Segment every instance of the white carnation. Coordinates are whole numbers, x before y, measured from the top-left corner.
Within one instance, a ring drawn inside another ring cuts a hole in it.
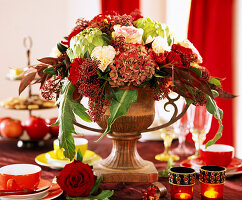
[[[155,52],[155,53],[159,54],[157,53],[163,53],[165,51],[170,51],[171,49],[167,42],[167,39],[165,38],[163,38],[160,36],[156,37],[155,37],[153,42],[152,44],[152,48]]]
[[[115,56],[116,52],[114,48],[110,45],[106,46],[98,46],[94,48],[91,54],[91,57],[94,58],[95,58],[101,62],[99,65],[99,68],[103,73],[107,67],[110,63],[112,63],[113,60]]]
[[[203,60],[200,54],[196,48],[194,46],[189,40],[184,40],[181,42],[179,42],[180,45],[184,47],[192,49],[193,53],[195,53],[198,57],[197,63],[198,61],[198,63],[202,63],[203,61]]]

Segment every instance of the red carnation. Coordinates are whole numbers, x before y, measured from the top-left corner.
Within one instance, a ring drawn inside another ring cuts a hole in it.
[[[170,63],[176,66],[178,66],[182,65],[182,62],[180,56],[176,53],[172,51],[171,51],[167,53],[166,59],[167,63]]]
[[[162,65],[166,64],[166,58],[164,54],[165,53],[160,53],[158,54],[153,51],[152,50],[149,54],[156,62],[157,63]]]
[[[93,172],[89,165],[85,164],[80,161],[75,160],[71,163],[66,165],[57,177],[57,183],[66,194],[67,195],[73,197],[84,197],[88,196],[96,181],[96,176],[94,176]]]
[[[191,62],[194,62],[198,60],[196,59],[198,59],[196,54],[194,53],[193,53],[192,49],[184,47],[179,44],[173,44],[172,47],[172,51],[173,51],[179,55],[184,66],[190,67],[189,66]]]
[[[81,64],[83,63],[84,59],[80,58],[76,58],[73,63],[71,63],[70,73],[68,79],[69,80],[70,80],[72,84],[76,86],[78,85],[78,81],[80,77],[80,69],[79,69]]]

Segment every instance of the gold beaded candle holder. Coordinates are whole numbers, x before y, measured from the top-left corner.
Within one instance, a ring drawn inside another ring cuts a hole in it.
[[[204,200],[222,200],[223,198],[223,194],[225,178],[226,177],[225,174],[226,169],[224,167],[216,166],[202,166],[200,169],[199,182],[200,180],[201,188],[201,199]]]
[[[170,169],[169,174],[170,192],[171,196],[171,200],[178,200],[182,199],[189,200],[193,199],[193,193],[196,176],[195,171],[194,169],[185,167],[174,167]]]

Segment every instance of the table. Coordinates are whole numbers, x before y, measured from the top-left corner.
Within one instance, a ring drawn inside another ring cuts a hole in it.
[[[0,140],[0,167],[8,164],[23,163],[30,163],[35,164],[34,158],[38,155],[46,152],[52,150],[52,140],[47,141],[42,148],[38,147],[31,149],[19,149],[16,145],[16,140]],[[126,184],[105,184],[101,186],[104,188],[108,188],[110,187],[115,190],[115,194],[112,199],[124,200],[133,199],[141,199],[141,189],[148,186],[145,184],[138,183],[134,184],[128,183]],[[145,159],[154,162],[158,170],[164,169],[167,163],[163,162],[157,161],[154,158],[155,155],[163,151],[163,145],[161,141],[152,141],[148,142],[138,142],[137,148],[141,156]],[[237,200],[242,199],[242,175],[238,175],[228,178],[226,181],[224,191],[224,200]],[[85,136],[89,141],[89,145],[88,149],[91,150],[100,155],[104,158],[108,156],[111,150],[112,144],[111,139],[105,138],[98,143],[93,143],[99,136]],[[45,179],[52,180],[54,176],[58,175],[60,171],[52,169],[46,167],[42,167],[42,178]],[[198,179],[196,181],[194,192],[194,200],[200,199],[200,185]],[[168,191],[167,196],[160,199],[170,199],[169,190],[169,184],[167,178],[159,178],[159,181],[163,183],[167,187]],[[65,199],[63,194],[61,197],[57,198],[58,200]],[[172,145],[174,148],[177,144],[176,140]],[[188,146],[193,147],[192,144],[188,143]],[[180,163],[175,163],[178,165]]]

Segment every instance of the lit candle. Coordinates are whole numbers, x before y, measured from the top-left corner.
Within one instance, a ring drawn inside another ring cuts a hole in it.
[[[213,190],[209,190],[204,192],[204,196],[208,198],[218,198],[219,194],[219,193]]]
[[[174,196],[174,198],[180,200],[180,199],[184,199],[187,200],[192,199],[192,196],[190,194],[186,193],[176,193]]]

